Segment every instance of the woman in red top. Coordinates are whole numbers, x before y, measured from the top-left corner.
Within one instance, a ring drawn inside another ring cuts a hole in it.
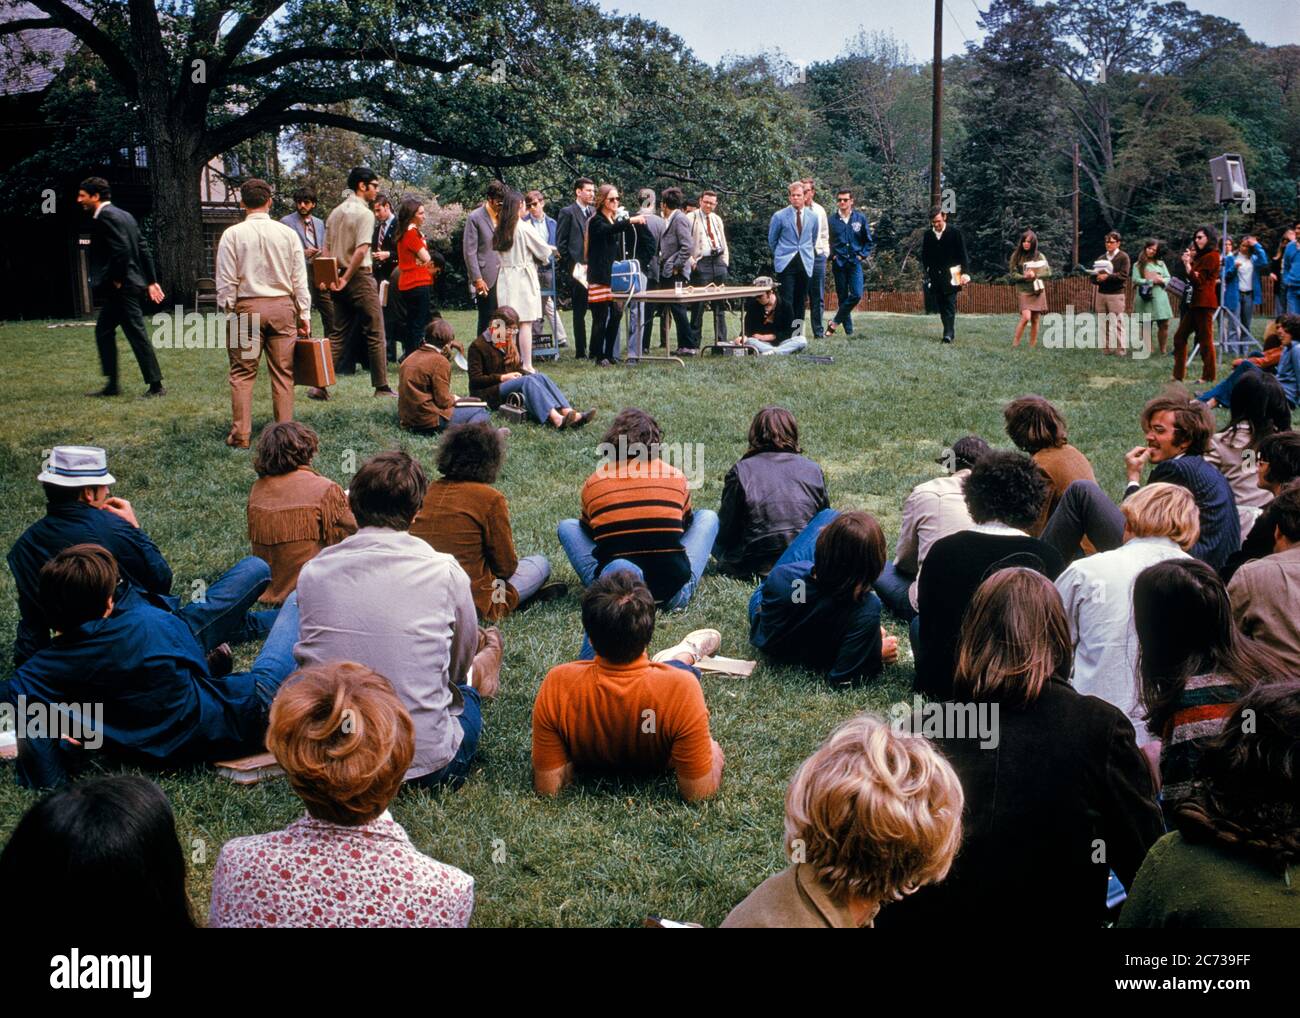
[[[403,357],[420,347],[423,341],[425,330],[431,318],[433,285],[441,269],[442,259],[431,253],[421,232],[425,219],[424,205],[415,197],[406,197],[402,202],[397,218],[398,288],[405,312],[405,329],[402,338]]]
[[[1194,333],[1201,352],[1203,366],[1202,381],[1213,382],[1216,376],[1216,362],[1213,335],[1213,314],[1219,305],[1218,286],[1220,278],[1221,264],[1217,235],[1211,227],[1201,227],[1195,234],[1192,245],[1183,253],[1182,260],[1191,289],[1190,305],[1185,296],[1179,327],[1174,338],[1174,380],[1181,382],[1184,378],[1188,335]]]

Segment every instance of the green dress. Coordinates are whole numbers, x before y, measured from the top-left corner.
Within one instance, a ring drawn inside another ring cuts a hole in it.
[[[1186,928],[1300,928],[1300,867],[1291,866],[1289,885],[1286,877],[1245,856],[1213,844],[1189,843],[1179,831],[1164,835],[1152,847],[1135,878],[1117,925],[1129,928],[1181,927]]]
[[[1152,287],[1152,297],[1144,301],[1136,287],[1145,281],[1143,271],[1139,269],[1139,263],[1135,259],[1132,271],[1132,279],[1135,285],[1134,313],[1140,315],[1148,314],[1156,322],[1169,320],[1174,317],[1168,295],[1164,286],[1157,285]],[[1167,281],[1172,276],[1162,260],[1146,262],[1145,269],[1155,271],[1163,281]]]

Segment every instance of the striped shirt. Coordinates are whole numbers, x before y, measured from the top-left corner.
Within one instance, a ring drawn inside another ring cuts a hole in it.
[[[629,559],[643,571],[645,581],[657,602],[671,598],[688,580],[692,571],[681,540],[692,519],[689,488],[684,473],[659,459],[636,455],[635,451],[620,462],[610,458],[585,481],[582,491],[582,523],[596,543],[595,557],[602,569],[615,558]]]
[[[1167,824],[1172,824],[1178,805],[1194,793],[1198,784],[1196,777],[1199,760],[1205,740],[1220,733],[1242,694],[1242,690],[1227,676],[1209,674],[1194,676],[1187,680],[1180,700],[1166,729],[1160,760],[1162,806]]]

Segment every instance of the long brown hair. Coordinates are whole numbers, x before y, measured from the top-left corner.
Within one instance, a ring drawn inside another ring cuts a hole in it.
[[[1150,238],[1143,243],[1142,249],[1137,261],[1137,269],[1140,277],[1145,281],[1145,267],[1152,261],[1162,261],[1161,256],[1163,248],[1163,242],[1156,238]],[[1146,253],[1148,248],[1155,246],[1155,252],[1149,259]]]
[[[521,194],[512,188],[506,188],[505,195],[502,200],[503,204],[493,236],[492,248],[498,252],[507,252],[513,247],[515,233],[519,220],[519,207],[522,200]]]
[[[588,256],[588,250],[589,236],[591,224],[597,215],[604,215],[605,204],[611,192],[618,191],[616,185],[609,183],[599,185],[593,205],[593,212],[587,219],[584,229],[584,261]]]
[[[967,609],[960,633],[953,694],[962,699],[995,701],[1012,706],[1027,706],[1035,701],[1050,678],[1068,678],[1073,658],[1073,644],[1061,598],[1052,582],[1036,570],[1022,567],[1000,569],[982,582]]]
[[[872,585],[883,570],[887,557],[884,535],[879,523],[865,511],[849,511],[841,513],[822,529],[815,543],[813,577],[831,600],[847,600],[856,604],[871,592]]]
[[[748,434],[748,448],[743,458],[766,452],[783,452],[800,453],[798,426],[794,415],[783,407],[767,406],[758,411],[751,422]]]
[[[1024,262],[1037,260],[1038,253],[1038,240],[1035,232],[1031,229],[1025,229],[1017,243],[1009,263],[1009,267],[1012,272],[1018,271]],[[1032,249],[1028,252],[1024,252],[1023,245],[1026,239],[1032,240]]]

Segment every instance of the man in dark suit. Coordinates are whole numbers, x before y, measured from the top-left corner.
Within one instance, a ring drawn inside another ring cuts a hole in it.
[[[377,287],[381,287],[385,282],[389,283],[387,301],[383,308],[383,321],[388,361],[394,362],[398,360],[396,348],[397,337],[404,334],[404,324],[403,305],[396,292],[399,277],[397,249],[396,214],[387,195],[382,193],[376,199],[374,206],[376,221],[372,242],[373,273]]]
[[[671,288],[689,283],[690,262],[695,248],[692,222],[683,209],[684,197],[680,188],[668,187],[661,194],[661,213],[666,223],[660,239],[658,255],[660,288]],[[694,356],[698,351],[685,304],[673,303],[667,306],[673,317],[678,346],[674,352],[679,355]]]
[[[560,211],[558,215],[555,244],[559,251],[560,268],[571,276],[575,266],[585,264],[584,240],[587,222],[594,211],[595,185],[591,178],[581,177],[574,182],[574,202]],[[587,355],[587,291],[583,285],[571,279],[570,288],[572,303],[573,328],[576,357],[580,359]]]
[[[946,215],[938,205],[931,209],[930,218],[932,229],[926,232],[922,243],[921,260],[925,276],[927,310],[932,308],[938,311],[943,325],[943,343],[953,343],[955,336],[955,321],[957,301],[961,286],[970,282],[970,276],[961,271],[958,282],[953,282],[952,269],[959,266],[963,271],[969,264],[964,239],[956,228],[947,226]]]
[[[165,298],[156,278],[153,261],[142,242],[138,224],[131,214],[111,203],[111,190],[107,181],[99,177],[89,177],[81,183],[77,198],[78,204],[92,216],[92,236],[89,255],[89,284],[102,303],[95,332],[102,373],[108,378],[105,386],[86,395],[108,397],[120,394],[115,331],[120,325],[136,358],[148,388],[146,397],[165,395],[158,363],[144,326],[141,302],[145,295],[157,305]]]

